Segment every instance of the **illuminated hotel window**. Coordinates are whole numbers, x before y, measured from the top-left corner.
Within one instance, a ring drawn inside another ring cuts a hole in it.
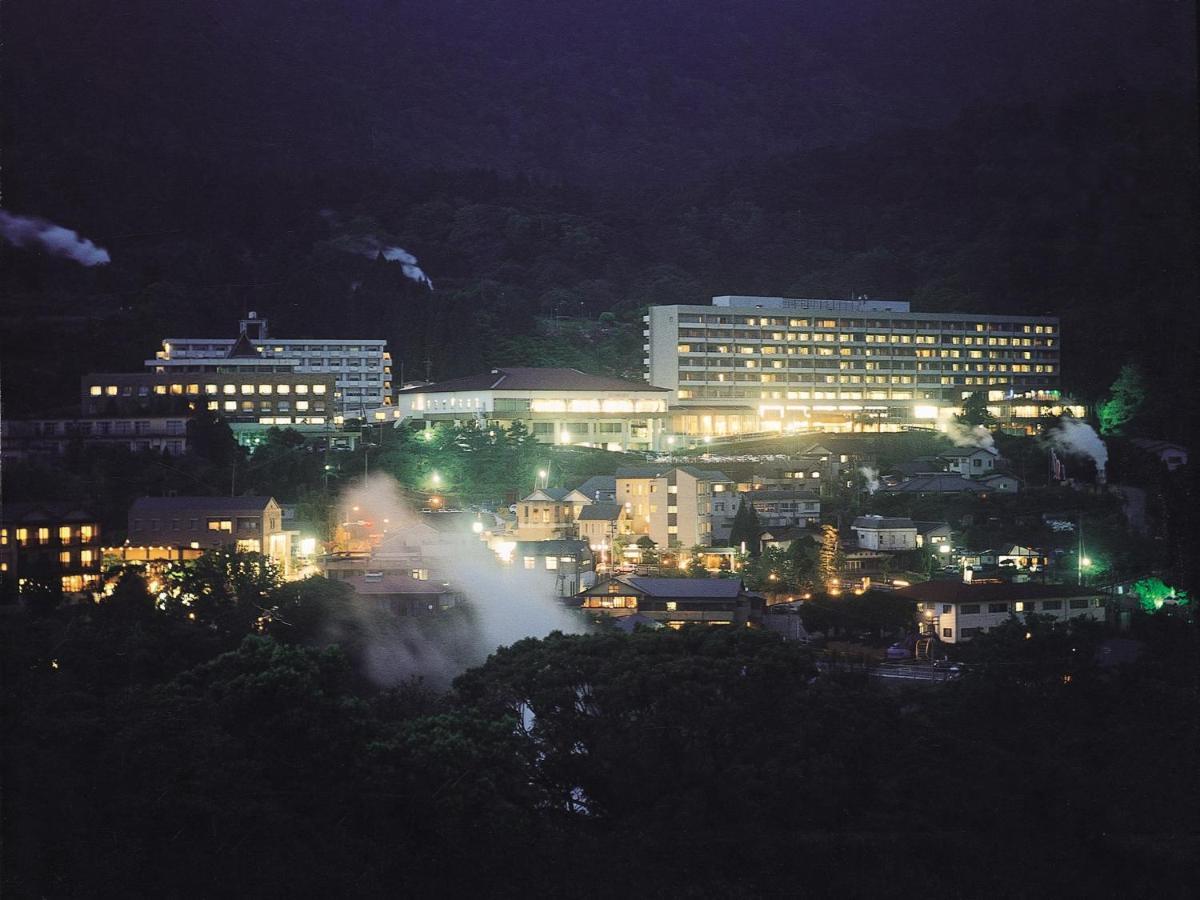
[[[282,394],[289,394],[291,389],[289,385],[285,384],[281,384],[276,387],[277,393]]]
[[[212,395],[218,394],[218,386],[215,384],[205,384],[205,393]]]
[[[91,525],[82,525],[80,528],[80,540],[83,542],[89,542],[94,538],[95,528]]]
[[[63,551],[59,553],[59,563],[63,566],[69,566],[71,562],[71,555],[70,551]]]
[[[154,385],[154,393],[157,395],[165,395],[167,392],[167,385]]]
[[[110,385],[105,387],[105,393],[109,396],[116,396],[118,392],[118,389],[116,385]]]
[[[91,396],[101,396],[103,392],[103,388],[99,385],[93,385],[89,387],[89,392]]]
[[[309,390],[308,385],[304,384],[298,384],[295,389],[297,394],[307,394]]]
[[[29,538],[29,533],[27,528],[17,528],[15,531],[15,536],[18,543],[22,546],[27,545]]]
[[[232,384],[224,384],[222,388],[223,393],[227,395],[232,395],[236,393],[236,385]]]
[[[47,527],[40,527],[37,531],[37,539],[39,544],[48,544],[50,537],[50,529]]]
[[[224,411],[236,411],[237,407],[237,401],[225,401],[224,406]]]
[[[268,384],[260,384],[258,387],[258,393],[264,395],[269,395],[273,393],[272,385]]]
[[[245,395],[253,394],[254,390],[254,384],[242,384],[240,387],[241,393]]]
[[[321,395],[326,393],[326,385],[322,384],[313,385],[313,393],[316,394]]]
[[[67,526],[61,526],[58,530],[58,534],[60,542],[65,543],[69,543],[71,539],[72,529],[68,524]]]

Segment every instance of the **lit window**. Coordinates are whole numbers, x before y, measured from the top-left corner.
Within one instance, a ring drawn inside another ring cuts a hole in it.
[[[178,383],[174,383],[170,385],[170,393],[174,395],[183,395],[183,385]]]
[[[157,395],[165,395],[167,392],[167,385],[154,385],[154,393]]]
[[[326,385],[318,384],[313,386],[313,393],[315,394],[322,395],[326,393]]]
[[[214,395],[218,393],[218,386],[215,384],[205,384],[205,393],[210,395]]]
[[[308,385],[304,384],[299,384],[295,386],[295,390],[297,394],[307,394],[309,391]]]
[[[16,538],[19,544],[23,546],[28,543],[29,533],[27,528],[17,528],[15,531]]]
[[[231,395],[236,393],[236,386],[232,384],[223,384],[223,393],[227,395]]]
[[[305,400],[298,400],[295,405],[297,410],[309,410],[309,402]]]
[[[272,385],[268,384],[260,384],[258,387],[259,394],[265,395],[269,395],[273,393],[273,389]]]
[[[276,393],[285,395],[289,394],[291,389],[289,385],[285,384],[281,384],[276,387]]]
[[[102,386],[98,385],[92,385],[89,390],[90,396],[101,396],[103,392]]]
[[[65,543],[70,543],[72,530],[70,526],[59,526],[58,534],[60,542]]]
[[[90,525],[82,525],[80,528],[80,540],[83,542],[89,542],[93,539],[95,531],[94,526]]]
[[[242,384],[240,389],[242,394],[246,395],[253,394],[254,390],[254,385],[250,384]]]
[[[116,385],[108,385],[105,389],[105,393],[109,396],[116,396],[118,392],[118,389]]]
[[[85,566],[91,564],[94,560],[94,555],[92,550],[82,550],[80,553],[80,564]]]
[[[37,533],[37,539],[39,544],[48,544],[50,537],[50,529],[47,527],[39,527]]]
[[[225,401],[224,406],[225,411],[236,411],[237,407],[237,401]]]
[[[65,566],[69,566],[71,561],[71,555],[69,551],[63,551],[59,553],[59,561],[60,565]]]

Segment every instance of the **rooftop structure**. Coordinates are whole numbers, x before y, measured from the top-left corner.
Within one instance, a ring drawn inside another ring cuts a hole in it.
[[[675,628],[691,623],[714,625],[743,625],[761,620],[764,598],[747,591],[741,579],[689,578],[661,578],[630,576],[607,578],[577,596],[588,613],[614,617],[641,615]]]

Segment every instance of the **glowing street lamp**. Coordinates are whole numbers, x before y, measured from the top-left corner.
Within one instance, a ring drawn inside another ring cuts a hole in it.
[[[442,480],[440,474],[435,471],[431,473],[431,482],[435,485],[440,485]]]

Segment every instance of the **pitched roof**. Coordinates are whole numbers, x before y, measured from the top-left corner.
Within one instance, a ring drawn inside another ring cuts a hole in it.
[[[1049,598],[1065,598],[1096,595],[1099,591],[1070,585],[1048,585],[1031,582],[1020,583],[991,580],[967,582],[955,580],[922,582],[896,590],[895,595],[924,602],[945,603],[958,603],[1014,601]]]
[[[0,511],[0,521],[11,523],[46,521],[68,522],[73,521],[94,521],[98,517],[85,506],[69,501],[35,501],[29,502],[6,503]]]
[[[527,367],[505,367],[493,369],[489,372],[435,383],[416,386],[400,390],[401,394],[449,393],[463,391],[503,390],[508,391],[589,391],[593,392],[630,391],[664,393],[668,390],[645,383],[610,377],[590,375],[573,368]]]
[[[516,541],[515,554],[524,555],[544,556],[551,555],[586,555],[590,550],[590,545],[586,540],[564,539],[552,539],[537,541]]]
[[[968,447],[960,447],[952,448],[941,453],[940,456],[944,458],[958,458],[969,457],[981,452],[987,453],[993,456],[998,456],[997,451],[990,448],[972,446]]]
[[[608,475],[599,475],[589,478],[575,489],[593,500],[597,500],[597,494],[601,494],[606,493],[611,494],[615,493],[616,487],[616,480],[614,476]]]
[[[732,480],[722,472],[718,470],[701,469],[693,466],[664,464],[657,466],[629,466],[617,467],[615,478],[656,478],[664,475],[677,468],[695,478],[712,482],[731,482]]]
[[[241,358],[258,358],[262,355],[244,332],[242,332],[225,355],[226,359]]]
[[[896,493],[900,492],[921,493],[983,492],[987,490],[986,486],[953,473],[947,474],[927,474],[919,475],[895,485],[882,487],[881,491]]]
[[[743,582],[737,578],[664,578],[633,576],[621,576],[618,580],[652,597],[675,598],[706,598],[717,599],[738,597],[744,590]]]
[[[544,501],[544,498],[555,502],[562,501],[569,493],[569,489],[558,487],[553,488],[548,487],[544,488],[537,488],[530,494],[522,499],[523,502],[534,501]]]
[[[449,592],[449,587],[442,583],[416,579],[399,573],[390,574],[352,576],[342,580],[358,593],[364,595],[393,594],[422,594],[439,595]]]
[[[274,499],[268,496],[221,497],[205,496],[172,496],[170,497],[141,497],[136,499],[130,509],[130,515],[154,515],[177,514],[188,511],[202,511],[211,513],[232,514],[244,513],[261,514]]]
[[[779,489],[749,491],[745,493],[752,501],[757,500],[769,501],[774,500],[794,500],[808,502],[819,502],[819,495],[808,491],[794,491]]]
[[[615,521],[619,518],[623,508],[620,504],[605,502],[596,502],[583,507],[577,517],[577,521]]]
[[[913,521],[913,524],[919,533],[924,534],[941,529],[950,529],[949,523],[943,522],[918,521]]]

